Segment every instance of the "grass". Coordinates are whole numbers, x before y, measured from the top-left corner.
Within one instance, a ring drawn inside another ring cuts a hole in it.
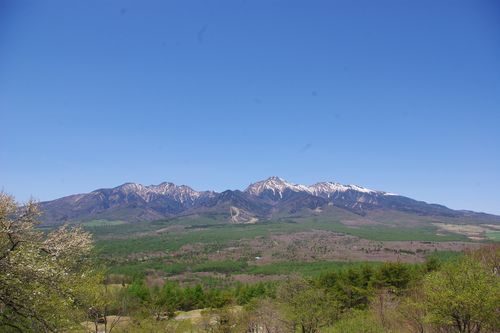
[[[500,242],[500,231],[487,231],[486,233],[486,237],[490,240],[497,242]]]
[[[311,230],[324,230],[348,234],[375,241],[469,241],[464,235],[449,233],[441,235],[436,234],[437,229],[433,226],[422,226],[413,228],[378,226],[371,226],[351,227],[344,225],[337,221],[333,221],[311,218],[301,222],[289,221],[276,221],[262,222],[257,224],[245,225],[219,224],[217,220],[211,218],[208,224],[206,219],[195,228],[185,229],[184,231],[145,236],[134,235],[134,233],[145,233],[163,228],[169,225],[177,224],[195,227],[194,225],[189,224],[193,219],[179,219],[149,223],[96,226],[87,229],[97,235],[97,247],[100,253],[107,256],[125,256],[132,253],[167,252],[178,250],[184,245],[198,243],[218,245],[222,246],[231,241],[261,237],[267,238],[272,234],[287,234]],[[120,238],[102,239],[111,234]],[[126,229],[118,232],[120,228]]]
[[[300,224],[311,229],[326,230],[343,233],[370,240],[381,241],[468,241],[467,236],[452,233],[448,233],[441,235],[437,235],[437,228],[433,226],[400,227],[392,226],[365,226],[353,227],[347,226],[339,222],[331,221],[319,218],[311,218]]]
[[[372,226],[349,227],[336,220],[313,217],[306,219],[271,221],[248,225],[237,225],[221,223],[223,217],[217,216],[199,218],[193,216],[152,222],[130,223],[94,221],[85,224],[85,228],[96,235],[96,249],[101,256],[109,262],[110,273],[133,276],[142,275],[149,271],[159,271],[171,275],[180,274],[184,272],[215,272],[231,274],[242,273],[248,274],[279,275],[294,272],[306,275],[311,275],[328,270],[359,264],[348,262],[283,262],[260,266],[249,264],[244,261],[213,261],[200,263],[192,258],[184,257],[181,251],[175,258],[175,263],[167,263],[162,255],[177,251],[187,244],[204,244],[202,251],[212,253],[227,246],[231,242],[243,239],[267,238],[274,234],[286,234],[314,230],[323,230],[348,234],[375,241],[467,241],[466,236],[450,233],[436,236],[437,228],[431,225],[414,227]],[[156,233],[156,231],[173,225],[182,225],[185,229],[169,232]],[[437,256],[452,256],[456,254],[438,252]]]
[[[162,261],[158,259],[154,259],[147,261],[138,261],[130,262],[122,264],[112,264],[108,265],[109,270],[109,274],[122,274],[128,276],[143,276],[150,271],[159,271],[164,272],[170,275],[180,274],[189,270],[189,265],[185,263],[179,263],[167,264]]]
[[[193,267],[192,271],[197,272],[210,272],[227,273],[231,273],[246,272],[248,268],[248,264],[244,261],[235,261],[226,260],[222,261],[212,261],[199,264]]]
[[[121,221],[117,220],[113,221],[105,220],[93,220],[89,221],[81,223],[82,226],[87,227],[107,227],[111,226],[122,225],[126,223],[125,221]]]
[[[146,261],[135,261],[123,264],[111,265],[109,269],[109,274],[122,274],[130,276],[141,276],[151,270],[162,272],[171,275],[175,275],[187,272],[213,272],[230,274],[228,273],[241,273],[246,271],[249,265],[244,261],[232,261],[228,260],[220,261],[213,261],[193,264],[191,263],[167,263],[158,258]]]
[[[462,252],[451,251],[447,251],[443,250],[441,251],[437,251],[433,252],[425,257],[428,259],[436,259],[441,262],[445,262],[447,261],[454,260],[464,255],[463,254]]]
[[[118,224],[111,224],[103,225],[95,224],[85,225],[85,223],[82,224],[86,230],[92,233],[97,240],[112,237],[123,237],[121,238],[132,237],[138,233],[144,233],[154,231],[170,225],[170,221],[162,220],[163,221],[147,222],[137,222]]]
[[[169,275],[174,275],[181,274],[185,272],[212,272],[228,274],[272,275],[288,275],[291,273],[295,273],[306,276],[311,276],[334,270],[338,270],[350,267],[356,267],[364,265],[376,266],[382,264],[379,262],[350,262],[328,261],[306,262],[281,262],[263,265],[250,265],[244,261],[233,261],[229,260],[215,261],[194,264],[184,263],[167,263],[159,259],[154,259],[147,261],[137,261],[110,266],[109,274],[122,274],[130,276],[143,276],[149,271],[156,271],[163,272]]]
[[[246,225],[216,224],[208,226],[204,223],[200,229],[191,229],[180,232],[172,233],[165,233],[153,236],[146,236],[135,238],[130,237],[113,239],[99,240],[99,234],[97,237],[97,248],[103,255],[120,256],[135,253],[161,251],[167,252],[177,250],[186,244],[207,243],[224,245],[231,241],[243,239],[250,239],[258,237],[267,237],[272,233],[289,233],[310,230],[310,226],[298,223],[274,222],[267,222],[258,224]]]
[[[374,266],[382,264],[379,262],[350,262],[328,261],[317,261],[315,262],[282,262],[258,266],[249,266],[244,273],[256,275],[288,275],[292,272],[306,276],[311,276],[334,270],[340,270],[346,268],[367,265]]]

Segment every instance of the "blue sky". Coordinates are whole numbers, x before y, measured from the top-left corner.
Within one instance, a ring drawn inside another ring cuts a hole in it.
[[[0,0],[0,188],[23,201],[32,196],[42,201],[131,181],[149,184],[171,181],[201,190],[243,189],[251,182],[276,175],[305,185],[324,180],[358,184],[456,208],[500,213],[500,4],[496,1],[378,0],[308,1],[205,1],[80,1]]]

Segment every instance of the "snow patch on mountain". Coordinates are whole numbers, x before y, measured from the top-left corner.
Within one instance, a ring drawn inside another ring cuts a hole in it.
[[[351,192],[374,195],[396,196],[397,194],[373,190],[357,185],[346,185],[335,182],[321,182],[308,186],[300,184],[296,184],[276,176],[249,185],[245,190],[246,193],[256,196],[260,196],[264,193],[271,194],[277,198],[282,199],[286,191],[290,191],[298,193],[305,193],[316,196],[326,198],[333,198],[342,193]],[[210,191],[199,192],[186,185],[178,185],[168,182],[164,182],[157,185],[145,185],[134,183],[126,183],[120,186],[111,189],[111,193],[116,194],[121,193],[127,195],[135,195],[147,202],[151,202],[162,196],[170,198],[182,204],[193,204],[196,200],[206,197],[213,197],[217,193]],[[99,190],[92,192],[99,193]]]
[[[179,186],[169,182],[164,182],[158,185],[153,185],[145,186],[141,184],[133,183],[126,183],[120,186],[113,188],[111,192],[130,194],[132,193],[140,197],[147,202],[149,202],[160,196],[165,196],[173,199],[181,203],[192,202],[205,195],[209,196],[213,192],[199,192],[194,190],[188,186],[182,185]]]
[[[308,186],[291,183],[279,177],[274,176],[265,180],[253,183],[244,191],[252,195],[258,196],[266,191],[271,191],[274,195],[278,194],[281,199],[283,197],[283,193],[287,190],[295,192],[306,192],[312,194]]]

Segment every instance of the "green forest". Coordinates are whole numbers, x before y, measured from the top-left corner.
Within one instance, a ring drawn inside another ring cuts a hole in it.
[[[206,262],[195,267],[195,271],[213,271],[223,274],[228,272],[272,269],[274,273],[284,274],[280,280],[243,283],[232,281],[225,283],[208,279],[192,284],[165,280],[141,271],[142,266],[125,274],[110,269],[110,263],[102,259],[95,247],[92,234],[79,226],[63,226],[47,230],[39,227],[37,205],[32,202],[20,208],[11,196],[0,194],[0,332],[247,332],[258,333],[299,332],[304,333],[327,332],[351,333],[408,332],[458,332],[463,333],[500,332],[500,247],[498,243],[490,242],[460,255],[430,255],[424,263],[382,262],[361,262],[335,266],[324,263],[305,263],[291,262],[251,268],[243,261]]]

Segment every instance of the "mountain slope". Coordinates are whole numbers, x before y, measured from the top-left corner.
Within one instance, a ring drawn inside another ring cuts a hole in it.
[[[278,177],[271,178],[251,184],[243,191],[225,191],[221,193],[209,191],[196,191],[187,186],[165,182],[158,185],[145,186],[140,184],[128,183],[109,189],[99,189],[89,193],[73,195],[50,201],[40,203],[43,214],[42,219],[46,224],[58,224],[67,222],[100,219],[135,221],[155,220],[195,214],[220,214],[227,217],[228,222],[239,223],[257,222],[261,220],[313,214],[317,215],[330,210],[325,208],[332,206],[351,212],[361,217],[374,212],[392,211],[423,216],[476,220],[491,223],[500,223],[500,217],[488,214],[454,210],[441,205],[431,204],[387,192],[371,190],[357,185],[347,185],[331,182],[322,182],[309,186],[292,183]]]
[[[46,202],[40,203],[43,214],[42,219],[49,223],[58,223],[77,220],[104,219],[121,219],[129,221],[152,220],[178,215],[190,208],[213,197],[214,192],[198,192],[185,185],[178,186],[171,183],[162,183],[158,185],[145,186],[140,184],[126,183],[120,186],[110,189],[101,189],[85,194],[74,195]]]

